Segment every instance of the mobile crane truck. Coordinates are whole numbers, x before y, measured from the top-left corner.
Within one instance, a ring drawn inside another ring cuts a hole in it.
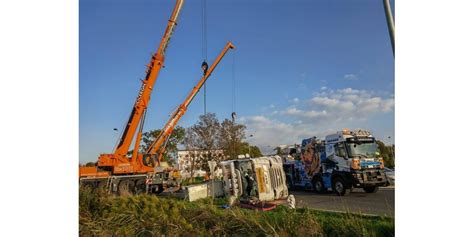
[[[206,69],[204,75],[185,100],[172,115],[153,144],[144,154],[138,153],[147,108],[154,85],[163,64],[165,52],[177,21],[178,16],[183,4],[183,0],[177,0],[173,12],[171,16],[157,52],[153,55],[151,61],[146,70],[146,76],[133,107],[128,121],[113,154],[101,154],[98,159],[97,165],[93,167],[79,167],[79,173],[80,183],[85,185],[107,189],[119,194],[147,192],[152,191],[159,192],[163,187],[163,183],[169,176],[167,172],[161,164],[161,158],[165,150],[166,143],[180,118],[184,115],[188,106],[204,83],[229,49],[235,47],[229,42],[208,70]],[[136,133],[135,144],[131,158],[127,154]]]
[[[351,131],[344,129],[333,134],[327,135],[325,140],[319,140],[314,137],[302,140],[301,160],[289,160],[285,162],[284,166],[286,173],[288,184],[290,188],[298,188],[310,189],[320,193],[324,192],[330,189],[338,195],[342,196],[350,193],[353,188],[361,188],[368,193],[373,193],[377,192],[380,186],[384,186],[386,182],[386,178],[383,159],[379,155],[378,148],[374,137],[367,131],[363,130]]]

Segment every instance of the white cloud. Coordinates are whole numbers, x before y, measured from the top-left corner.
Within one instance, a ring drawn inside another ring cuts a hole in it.
[[[332,128],[324,129],[321,127],[314,124],[309,124],[301,120],[298,120],[293,123],[286,123],[260,115],[256,116],[242,117],[239,121],[247,126],[247,135],[251,134],[253,135],[251,143],[256,144],[264,154],[268,154],[277,146],[283,144],[289,144],[300,143],[302,139],[314,136],[321,137],[334,130]]]
[[[394,98],[391,94],[349,88],[335,89],[326,88],[326,89],[315,92],[312,97],[303,99],[298,97],[299,104],[293,104],[288,108],[278,110],[277,106],[271,113],[263,115],[249,116],[240,118],[240,122],[247,126],[247,134],[254,135],[251,142],[259,146],[261,150],[265,153],[280,144],[289,144],[300,143],[301,139],[313,136],[322,137],[331,132],[344,128],[355,128],[373,129],[367,126],[367,122],[374,116],[394,111]]]
[[[331,99],[327,97],[320,97],[316,96],[310,100],[313,104],[318,105],[327,106],[325,107],[330,107],[334,106],[338,104],[338,100],[334,99]]]
[[[338,117],[343,116],[352,115],[356,118],[359,117],[363,119],[377,113],[393,111],[394,105],[394,101],[393,96],[384,98],[377,96],[375,92],[364,90],[360,90],[349,88],[342,89],[316,92],[313,98],[309,99],[310,109],[323,110],[323,109]]]
[[[349,80],[358,80],[358,76],[354,74],[345,74],[344,77],[344,79]]]
[[[264,116],[258,115],[259,116],[255,116],[245,117],[241,118],[242,122],[258,123],[262,124],[266,124],[270,123],[270,120]]]
[[[365,94],[365,91],[361,91],[356,89],[349,88],[345,88],[343,89],[338,89],[337,92],[344,94],[354,94],[364,92]]]
[[[299,110],[295,108],[286,108],[288,109],[279,112],[279,114],[283,115],[287,115],[305,118],[315,118],[328,115],[327,114],[326,110],[320,111],[311,110],[307,111]]]
[[[392,110],[393,108],[394,110],[395,102],[393,98],[383,101],[381,107],[382,107],[382,111],[384,112],[388,112]]]
[[[293,98],[291,101],[294,103],[298,103],[299,102],[299,98],[295,97],[297,98]]]

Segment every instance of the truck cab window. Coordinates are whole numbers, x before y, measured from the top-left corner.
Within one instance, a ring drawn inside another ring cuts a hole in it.
[[[343,143],[338,143],[334,145],[335,152],[337,156],[341,157],[346,158],[346,152],[345,147]]]

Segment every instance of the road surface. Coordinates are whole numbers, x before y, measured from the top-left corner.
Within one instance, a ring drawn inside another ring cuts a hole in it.
[[[349,195],[341,197],[337,196],[333,193],[319,194],[309,191],[291,191],[289,192],[295,196],[297,207],[307,207],[315,209],[343,212],[348,211],[354,213],[360,213],[394,217],[395,201],[394,195],[395,191],[393,187],[386,187],[378,189],[380,190],[376,193],[366,193],[361,189],[354,189]]]

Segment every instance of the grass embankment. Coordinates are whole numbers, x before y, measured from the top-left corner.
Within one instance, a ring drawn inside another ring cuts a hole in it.
[[[175,199],[158,197],[151,195],[144,195],[125,197],[112,197],[85,189],[80,189],[80,207],[79,205],[80,236],[185,236],[296,236],[394,236],[394,220],[390,218],[368,217],[352,214],[343,214],[323,212],[307,209],[290,210],[283,205],[272,211],[262,212],[235,207],[227,209],[221,209],[216,203],[221,203],[225,200],[214,200],[214,206],[209,199],[191,203]]]

